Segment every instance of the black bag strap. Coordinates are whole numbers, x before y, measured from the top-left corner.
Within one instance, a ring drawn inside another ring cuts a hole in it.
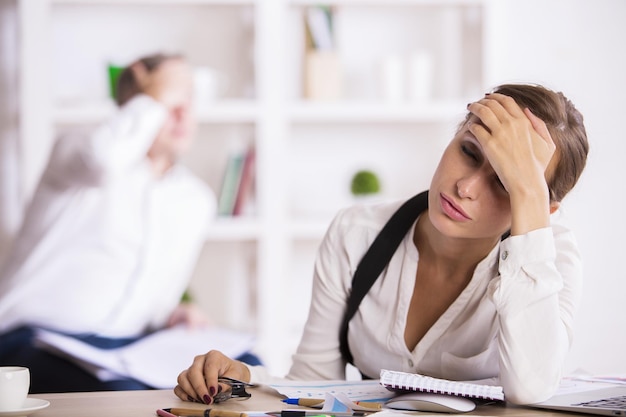
[[[340,331],[339,338],[341,355],[348,363],[352,363],[353,359],[348,344],[347,335],[349,322],[355,314],[362,300],[389,262],[398,247],[417,218],[428,206],[428,191],[424,191],[405,202],[391,217],[377,236],[359,263],[352,280],[352,286]]]

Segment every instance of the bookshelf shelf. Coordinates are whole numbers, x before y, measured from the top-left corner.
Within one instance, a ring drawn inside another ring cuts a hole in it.
[[[292,123],[432,123],[443,123],[457,120],[462,116],[467,100],[456,100],[444,102],[433,102],[421,104],[387,104],[376,101],[363,101],[330,103],[298,102],[291,107],[289,116]]]
[[[329,0],[322,3],[324,4],[335,6],[374,6],[387,7],[391,6],[404,5],[420,7],[431,6],[467,6],[476,5],[480,6],[484,5],[485,0],[385,0]],[[320,4],[320,2],[316,0],[289,0],[293,6],[316,6]]]
[[[258,105],[252,100],[220,100],[210,105],[198,108],[198,118],[200,123],[255,123],[258,119]]]
[[[256,218],[242,217],[219,217],[215,222],[207,237],[207,241],[211,242],[234,241],[255,241],[259,239],[261,235],[261,226]]]
[[[111,100],[94,100],[93,101],[77,102],[70,104],[62,104],[55,106],[55,110],[53,116],[53,122],[58,125],[77,125],[96,124],[105,121],[115,110],[116,106]],[[207,106],[199,107],[197,111],[198,122],[207,124],[216,123],[255,123],[258,117],[258,111],[256,103],[251,100],[221,100]]]
[[[219,6],[248,5],[254,5],[255,0],[50,0],[51,4],[62,5],[110,5],[114,6],[119,5],[181,5],[183,6],[188,5]]]

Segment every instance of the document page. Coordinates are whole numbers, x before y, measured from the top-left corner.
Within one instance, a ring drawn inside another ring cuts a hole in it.
[[[175,327],[158,331],[124,347],[112,349],[101,349],[90,345],[74,338],[53,332],[43,330],[39,330],[36,337],[36,342],[38,346],[72,361],[102,380],[110,380],[120,376],[133,378],[157,389],[174,388],[179,373],[190,366],[194,357],[213,349],[219,350],[229,357],[237,357],[250,350],[254,345],[254,337],[250,334],[217,327],[212,327],[194,330],[183,327]]]

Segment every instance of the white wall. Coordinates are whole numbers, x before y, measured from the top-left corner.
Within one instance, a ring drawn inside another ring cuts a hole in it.
[[[496,21],[490,33],[490,41],[494,44],[493,65],[490,78],[492,84],[508,81],[533,81],[561,90],[576,103],[585,116],[591,149],[588,165],[579,185],[565,201],[563,208],[577,234],[585,263],[586,281],[583,302],[579,315],[575,342],[570,363],[571,369],[580,367],[594,373],[617,372],[626,373],[626,361],[621,358],[626,349],[626,314],[622,314],[622,300],[626,291],[626,257],[619,237],[626,236],[626,216],[621,213],[626,204],[623,181],[626,177],[626,143],[622,119],[626,118],[626,56],[623,45],[626,38],[626,0],[494,0],[493,4]],[[41,65],[31,66],[32,72],[45,66],[44,53],[31,44],[29,51],[40,58]],[[39,137],[41,126],[24,123],[23,129],[29,129],[28,135]],[[0,62],[0,78],[7,79],[7,68],[17,68],[6,61]],[[29,77],[40,81],[38,85],[28,87],[38,91],[45,90],[46,83],[43,77]],[[1,43],[0,54],[4,58],[12,54],[5,51],[10,43]],[[0,96],[4,96],[10,84],[0,84]],[[28,28],[22,27],[23,41],[28,41]],[[37,154],[39,149],[25,149],[24,153]],[[25,12],[29,12],[27,5],[36,3],[21,2]],[[22,102],[20,106],[37,106],[37,103]],[[15,16],[5,8],[4,17],[11,15],[14,23]],[[2,42],[11,39],[0,31]],[[0,217],[6,219],[9,214],[5,211]],[[0,28],[9,30],[4,21]]]
[[[564,92],[583,113],[591,148],[587,167],[578,186],[565,200],[563,209],[578,237],[585,268],[585,285],[582,307],[578,316],[576,336],[570,362],[570,371],[579,368],[594,373],[626,373],[626,315],[623,308],[626,291],[626,253],[623,241],[626,236],[626,186],[626,138],[624,124],[626,116],[626,55],[623,50],[626,39],[626,2],[619,0],[530,0],[521,1],[502,0],[494,3],[497,20],[492,33],[495,49],[493,78],[496,83],[510,80],[539,82]]]

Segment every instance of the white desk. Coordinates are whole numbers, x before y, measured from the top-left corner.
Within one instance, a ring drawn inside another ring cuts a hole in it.
[[[179,407],[204,409],[208,407],[200,404],[180,401],[174,394],[172,390],[150,390],[146,391],[126,391],[52,394],[36,394],[30,396],[50,401],[50,406],[34,413],[32,417],[141,417],[156,416],[156,409]],[[283,403],[280,395],[272,390],[260,387],[249,389],[252,399],[241,401],[230,400],[213,407],[215,408],[228,409],[240,411],[268,411],[294,407]],[[472,415],[489,416],[524,417],[536,416],[555,417],[568,415],[570,413],[544,411],[514,406],[496,405],[478,407],[475,411],[463,415],[468,416]],[[443,417],[450,416],[449,414],[439,414]],[[416,417],[421,414],[415,413]]]

